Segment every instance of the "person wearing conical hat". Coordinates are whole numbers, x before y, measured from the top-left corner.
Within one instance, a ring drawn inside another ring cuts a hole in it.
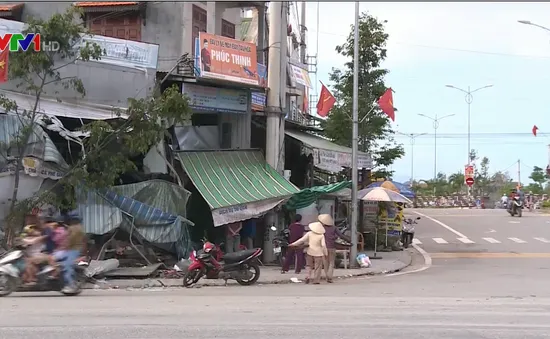
[[[328,254],[324,235],[325,229],[323,225],[319,222],[314,222],[309,224],[309,231],[301,238],[289,245],[290,248],[302,245],[308,246],[307,251],[307,259],[306,257],[308,271],[308,275],[306,278],[306,284],[313,280],[313,284],[319,284],[321,276],[324,259]]]
[[[328,255],[326,256],[323,264],[326,276],[327,283],[332,283],[336,256],[336,241],[339,237],[351,244],[351,238],[345,235],[334,225],[334,221],[332,217],[328,214],[320,214],[318,217],[318,221],[324,225],[325,231],[325,240],[326,242]]]

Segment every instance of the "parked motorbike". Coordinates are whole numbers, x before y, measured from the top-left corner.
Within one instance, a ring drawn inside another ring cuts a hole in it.
[[[247,286],[256,283],[260,276],[260,269],[258,257],[262,254],[263,250],[259,248],[224,254],[221,258],[223,261],[216,260],[218,248],[210,242],[206,242],[203,246],[202,250],[192,252],[190,259],[191,263],[186,274],[183,279],[183,287],[190,287],[196,283],[203,277],[207,279],[223,279],[227,285],[227,280],[231,279],[235,280],[241,285]]]
[[[277,261],[282,268],[285,259],[289,243],[290,231],[288,227],[277,234],[272,241],[273,245],[273,252],[276,258],[276,263]],[[272,227],[272,231],[276,231],[276,227]]]
[[[512,217],[516,215],[516,213],[518,217],[522,217],[522,213],[523,205],[522,201],[521,201],[519,196],[514,196],[510,205],[507,210],[508,212]]]
[[[404,219],[404,221],[403,228],[401,236],[401,241],[403,244],[403,248],[408,248],[410,244],[412,244],[414,236],[415,230],[415,225],[417,224],[416,220],[420,220],[421,218],[422,217],[418,217],[415,219],[410,218]]]
[[[56,269],[49,265],[40,265],[37,275],[37,284],[29,287],[23,285],[22,276],[25,269],[25,255],[22,247],[19,247],[6,253],[0,260],[0,297],[7,296],[16,291],[22,292],[51,291],[59,291],[68,296],[74,296],[81,293],[83,286],[87,279],[85,275],[85,270],[88,266],[87,262],[81,261],[75,264],[75,274],[76,288],[70,292],[64,292],[62,288],[66,285],[63,279],[63,272],[59,272],[56,278],[52,277],[52,272]]]

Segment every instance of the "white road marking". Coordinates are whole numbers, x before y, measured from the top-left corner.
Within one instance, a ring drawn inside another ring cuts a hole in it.
[[[525,243],[527,242],[521,239],[517,238],[510,237],[512,238],[508,238],[508,239],[513,241],[517,243]]]
[[[544,243],[550,243],[550,240],[545,239],[545,238],[536,237],[533,239],[540,241]]]
[[[497,231],[493,229],[492,229],[488,232],[485,233],[494,233]]]
[[[451,232],[455,234],[460,238],[468,238],[465,235],[455,230],[449,226],[445,224],[440,221],[433,218],[422,213],[416,211],[412,211],[416,214],[426,218],[432,221],[445,228]]]
[[[501,242],[493,238],[481,238],[484,240],[488,242],[493,244],[500,243],[501,243]]]
[[[514,224],[520,224],[520,222],[518,221],[509,221],[509,223]]]
[[[423,243],[419,240],[415,238],[413,238],[413,244],[416,244],[419,245]]]
[[[442,238],[433,238],[434,241],[439,244],[448,244],[448,242]]]
[[[475,243],[475,242],[467,238],[456,238],[463,243],[467,244],[471,244]]]

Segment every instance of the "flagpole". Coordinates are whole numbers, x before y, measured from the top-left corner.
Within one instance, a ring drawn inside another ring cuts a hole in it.
[[[355,17],[354,34],[353,87],[352,116],[352,159],[351,168],[352,172],[351,213],[351,245],[349,263],[352,268],[357,267],[356,256],[357,258],[357,239],[358,209],[358,202],[357,198],[358,188],[358,72],[359,64],[358,60],[359,56],[359,16],[360,14],[359,1],[355,1]]]

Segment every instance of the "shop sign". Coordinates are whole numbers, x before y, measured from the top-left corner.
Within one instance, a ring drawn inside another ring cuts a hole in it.
[[[45,166],[37,159],[30,157],[25,157],[22,162],[23,164],[23,172],[28,175],[34,177],[36,176],[44,178],[49,178],[55,180],[61,179],[64,175],[64,173],[50,169],[47,165]],[[0,176],[13,175],[16,171],[15,172],[16,167],[15,164],[10,164],[0,169]]]
[[[223,80],[244,84],[260,86],[260,79],[257,60],[257,53],[255,44],[215,35],[204,32],[199,32],[199,39],[195,39],[195,66],[197,69],[200,77]]]
[[[306,70],[291,64],[289,64],[290,70],[291,75],[295,82],[306,87],[311,88],[312,88],[312,86],[308,71]]]
[[[320,149],[313,149],[314,165],[319,168],[325,170],[332,172],[340,172],[342,169],[342,167],[351,167],[351,154],[347,153],[326,150]],[[358,154],[358,164],[357,168],[372,168],[372,160],[370,156],[363,154]]]
[[[83,46],[86,42],[98,44],[103,51],[103,53],[100,60],[90,60],[95,62],[116,65],[125,67],[151,69],[157,69],[159,45],[120,39],[96,35],[90,36],[83,36],[82,41],[78,46]]]
[[[254,111],[264,111],[266,103],[266,94],[264,93],[256,92],[252,92],[251,99],[251,109]]]
[[[227,89],[190,84],[183,84],[182,87],[183,91],[189,98],[190,107],[195,111],[225,113],[234,113],[243,114],[248,112],[248,91],[232,89]]]

